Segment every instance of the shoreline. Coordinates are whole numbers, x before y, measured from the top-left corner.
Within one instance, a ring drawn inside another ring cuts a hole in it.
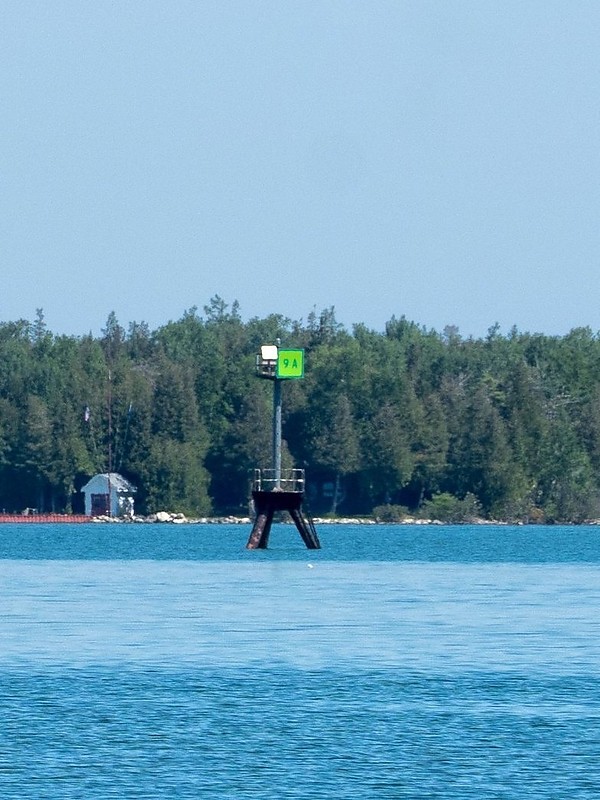
[[[534,527],[559,525],[580,526],[600,526],[600,519],[594,519],[581,522],[564,522],[558,523],[526,522],[520,521],[512,522],[501,520],[479,518],[457,522],[446,522],[435,519],[422,519],[410,517],[392,522],[380,520],[370,517],[341,517],[337,518],[321,517],[314,517],[312,521],[316,525],[326,526],[347,525],[355,525],[376,526],[381,525],[410,526],[462,526],[467,525],[505,527]],[[187,517],[181,513],[177,513],[161,511],[147,516],[135,516],[131,519],[121,519],[105,517],[97,517],[89,519],[90,522],[116,522],[130,524],[153,524],[238,525],[252,525],[254,521],[251,517],[230,515],[223,516]],[[279,520],[283,524],[294,524],[291,519]]]
[[[160,511],[146,516],[136,515],[130,518],[102,516],[91,517],[78,514],[0,514],[0,524],[103,524],[107,523],[120,524],[174,524],[197,525],[253,525],[253,519],[249,516],[238,516],[234,515],[216,516],[188,517],[180,512]],[[453,522],[431,519],[408,517],[402,520],[392,521],[379,520],[372,517],[313,517],[314,525],[325,526],[350,525],[371,526],[375,525],[414,526],[462,526],[466,525],[504,527],[534,527],[560,525],[577,526],[600,526],[600,519],[592,519],[581,522],[539,522],[509,521],[479,518]],[[293,524],[292,519],[279,520],[283,524]]]

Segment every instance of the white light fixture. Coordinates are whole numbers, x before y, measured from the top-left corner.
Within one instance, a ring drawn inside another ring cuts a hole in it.
[[[277,361],[278,355],[278,349],[276,345],[265,345],[261,347],[261,359],[264,361]]]

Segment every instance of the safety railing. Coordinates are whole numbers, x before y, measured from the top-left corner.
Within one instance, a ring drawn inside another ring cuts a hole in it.
[[[278,491],[300,493],[304,493],[305,483],[305,471],[302,469],[282,469],[280,475],[273,469],[257,469],[253,470],[252,487],[253,491],[267,492]]]

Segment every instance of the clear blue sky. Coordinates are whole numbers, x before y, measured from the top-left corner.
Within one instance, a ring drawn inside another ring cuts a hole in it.
[[[297,320],[331,305],[347,328],[359,321],[379,331],[394,314],[441,331],[448,324],[457,325],[463,335],[483,336],[492,324],[560,335],[579,325],[600,330],[600,3],[596,0],[107,0],[3,0],[0,9],[0,321],[34,317],[41,306],[51,331],[72,334],[99,333],[112,309],[124,326],[135,319],[156,328],[195,305],[201,310],[213,294],[240,302],[243,319],[277,312]]]

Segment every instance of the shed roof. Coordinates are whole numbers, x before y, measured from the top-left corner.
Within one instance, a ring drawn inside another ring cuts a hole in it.
[[[82,492],[88,491],[101,490],[108,491],[108,485],[110,480],[111,490],[121,493],[135,493],[138,489],[119,473],[112,472],[110,473],[101,473],[94,476],[81,488]]]

